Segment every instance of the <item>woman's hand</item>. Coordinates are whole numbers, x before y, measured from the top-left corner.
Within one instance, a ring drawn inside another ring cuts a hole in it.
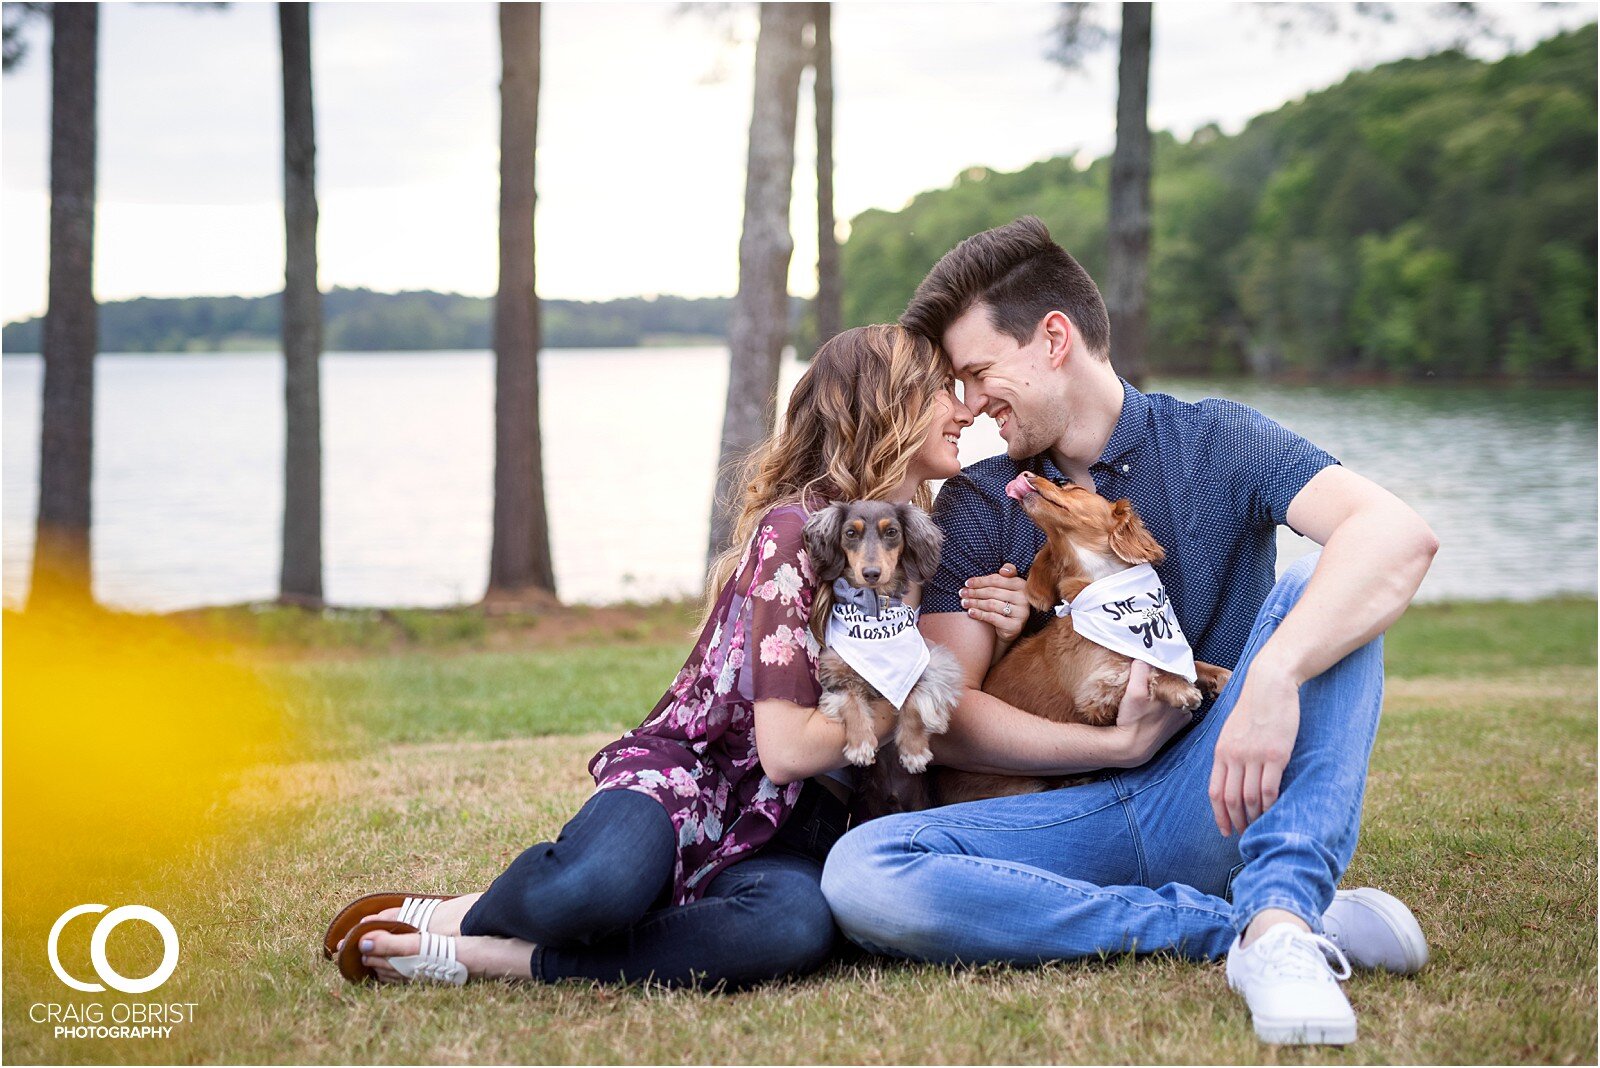
[[[1173,736],[1192,720],[1192,712],[1165,704],[1151,697],[1149,687],[1152,668],[1146,662],[1135,660],[1131,664],[1128,687],[1120,705],[1115,725],[1110,729],[1118,733],[1117,750],[1123,757],[1115,766],[1131,768],[1144,764]]]
[[[1006,562],[996,574],[977,576],[966,581],[961,592],[961,604],[970,617],[990,624],[996,631],[997,644],[1002,650],[1010,645],[1019,635],[1029,615],[1030,608],[1025,593],[1026,580],[1018,576],[1016,566]]]

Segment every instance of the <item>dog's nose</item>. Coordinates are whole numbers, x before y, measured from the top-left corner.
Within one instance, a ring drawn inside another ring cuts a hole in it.
[[[870,567],[862,569],[862,576],[866,581],[875,583],[879,578],[881,574],[881,568]]]

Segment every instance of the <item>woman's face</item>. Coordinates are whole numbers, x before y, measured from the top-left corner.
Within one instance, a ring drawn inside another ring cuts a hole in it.
[[[960,470],[958,443],[962,430],[973,422],[973,414],[956,396],[953,378],[933,397],[934,416],[927,435],[911,462],[909,472],[916,481],[943,479],[956,475]]]

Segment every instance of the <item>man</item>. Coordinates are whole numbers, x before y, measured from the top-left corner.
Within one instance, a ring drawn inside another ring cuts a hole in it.
[[[924,592],[922,629],[963,661],[967,687],[947,735],[936,739],[936,760],[967,770],[1037,775],[1113,768],[1089,785],[885,817],[852,830],[834,847],[822,886],[842,930],[867,949],[926,960],[1031,962],[1123,952],[1167,951],[1202,960],[1227,955],[1227,980],[1247,1001],[1258,1036],[1267,1042],[1344,1044],[1356,1038],[1355,1017],[1339,983],[1354,964],[1410,973],[1426,962],[1426,941],[1406,906],[1376,889],[1334,893],[1356,845],[1362,795],[1382,697],[1381,634],[1406,608],[1437,550],[1437,538],[1413,509],[1304,439],[1249,408],[1215,399],[1194,404],[1135,390],[1112,370],[1109,319],[1095,283],[1034,217],[971,237],[942,258],[919,287],[901,322],[943,343],[961,379],[967,406],[999,422],[1008,453],[970,466],[941,489],[933,514],[947,536],[940,571]],[[1235,669],[1214,705],[1189,718],[1148,698],[1146,669],[1137,663],[1115,728],[1050,723],[980,692],[997,640],[983,613],[999,605],[970,579],[993,583],[1005,562],[1025,573],[1044,537],[1004,490],[1022,470],[1092,488],[1109,499],[1129,498],[1168,556],[1158,570],[1197,659]],[[1276,525],[1284,524],[1324,546],[1274,582]],[[1132,726],[1162,725],[1131,750]]]

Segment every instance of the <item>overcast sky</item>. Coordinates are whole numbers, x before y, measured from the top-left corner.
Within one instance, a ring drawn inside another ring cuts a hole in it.
[[[756,18],[753,4],[733,5],[721,20],[663,4],[545,3],[538,171],[538,286],[545,297],[596,299],[651,293],[711,295],[735,291]],[[282,289],[281,88],[275,4],[236,2],[221,10],[166,4],[101,4],[96,294],[103,302],[141,295],[262,294]],[[494,4],[315,3],[312,18],[321,284],[491,294],[495,289],[499,48]],[[894,208],[976,164],[1007,171],[1062,153],[1105,154],[1113,144],[1115,49],[1101,50],[1075,75],[1045,61],[1055,4],[835,3],[837,211],[842,221],[870,207]],[[1426,50],[1444,32],[1412,8],[1393,26],[1367,26],[1356,36],[1309,32],[1284,40],[1251,4],[1165,2],[1155,8],[1150,123],[1183,136],[1212,121],[1233,132],[1251,116],[1338,81],[1350,70]],[[3,80],[0,314],[7,321],[44,312],[48,255],[48,25],[32,24],[26,61]],[[1477,54],[1494,56],[1596,18],[1597,4],[1485,4],[1509,40],[1474,44]],[[803,101],[795,189],[793,291],[812,293],[815,247],[812,112]]]

